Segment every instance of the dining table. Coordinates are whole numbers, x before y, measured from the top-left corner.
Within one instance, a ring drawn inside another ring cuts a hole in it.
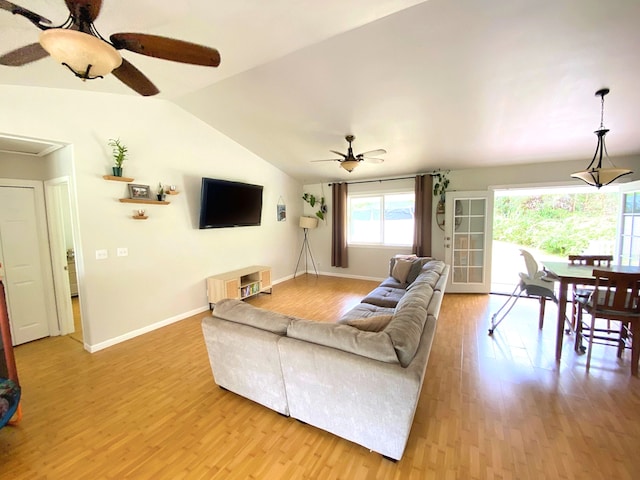
[[[595,278],[593,275],[593,270],[599,270],[624,273],[635,273],[640,274],[640,266],[616,265],[604,266],[600,266],[573,264],[567,261],[541,261],[545,271],[549,272],[550,277],[558,280],[560,286],[559,290],[556,341],[556,361],[560,361],[562,353],[564,328],[569,286],[574,284],[583,285],[595,285]]]

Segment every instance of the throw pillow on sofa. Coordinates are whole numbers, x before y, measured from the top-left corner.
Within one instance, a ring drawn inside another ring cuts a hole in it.
[[[392,276],[399,282],[403,284],[407,282],[407,279],[414,261],[407,259],[399,259],[401,258],[395,260],[392,272]]]
[[[392,315],[381,315],[381,316],[353,319],[346,322],[346,324],[361,330],[373,332],[379,332],[383,330],[388,325],[392,318]]]

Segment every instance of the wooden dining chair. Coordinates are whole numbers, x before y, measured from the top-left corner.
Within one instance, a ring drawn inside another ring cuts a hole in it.
[[[638,363],[640,359],[640,274],[632,273],[623,273],[594,269],[593,274],[595,278],[595,287],[589,298],[579,297],[576,334],[576,350],[579,350],[583,338],[588,338],[587,358],[586,367],[588,371],[590,365],[593,343],[617,346],[617,358],[621,358],[625,348],[630,348],[632,353],[631,360],[631,371],[633,375],[638,376]],[[604,319],[616,322],[616,327],[596,325],[596,319]],[[590,322],[583,321],[583,311],[591,316]]]
[[[613,260],[613,255],[569,255],[568,260],[570,264],[577,265],[598,266],[609,267]],[[577,309],[578,311],[577,300],[580,297],[589,297],[594,288],[582,285],[573,284],[572,295],[572,305],[571,324],[573,329],[576,330],[577,316]]]

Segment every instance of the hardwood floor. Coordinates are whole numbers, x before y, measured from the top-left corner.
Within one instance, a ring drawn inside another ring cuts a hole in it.
[[[69,337],[50,338],[17,347],[15,351],[23,394],[24,417],[18,426],[0,429],[0,479],[281,479],[297,478],[346,479],[637,479],[640,468],[640,380],[629,374],[629,354],[619,363],[612,348],[594,349],[590,373],[584,372],[585,357],[572,352],[572,337],[565,338],[562,363],[554,362],[555,305],[548,305],[545,329],[537,330],[537,302],[523,298],[491,338],[487,334],[489,319],[507,297],[446,294],[423,388],[405,455],[395,464],[364,448],[281,415],[214,385],[200,327],[201,314],[91,355]],[[321,320],[333,320],[360,300],[377,283],[324,277],[302,276],[275,286],[272,295],[261,295],[249,302],[265,308]]]
[[[74,326],[75,331],[68,336],[79,343],[84,344],[82,325],[81,318],[81,314],[79,302],[79,298],[77,295],[71,297]]]

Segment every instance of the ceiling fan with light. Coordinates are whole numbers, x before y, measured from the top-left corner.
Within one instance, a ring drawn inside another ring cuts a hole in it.
[[[365,152],[354,155],[351,143],[355,140],[355,135],[347,135],[345,138],[348,143],[348,150],[346,154],[333,150],[329,151],[340,156],[342,158],[337,158],[322,160],[314,160],[311,162],[319,162],[336,161],[340,163],[340,167],[344,168],[348,172],[352,172],[357,167],[360,162],[377,163],[381,163],[385,161],[380,158],[370,157],[372,156],[386,154],[386,150],[382,149],[378,149]]]
[[[93,23],[98,16],[102,6],[102,0],[65,0],[70,15],[61,25],[53,26],[51,21],[36,13],[5,0],[0,0],[0,9],[24,17],[42,31],[38,42],[17,49],[0,56],[0,65],[13,66],[22,66],[43,58],[49,55],[72,71],[75,75],[83,80],[101,78],[111,72],[122,82],[143,96],[150,96],[159,93],[157,87],[140,71],[120,55],[119,50],[127,50],[144,55],[189,64],[217,67],[220,63],[220,54],[216,49],[180,40],[154,35],[138,33],[114,33],[107,40],[100,35]]]

